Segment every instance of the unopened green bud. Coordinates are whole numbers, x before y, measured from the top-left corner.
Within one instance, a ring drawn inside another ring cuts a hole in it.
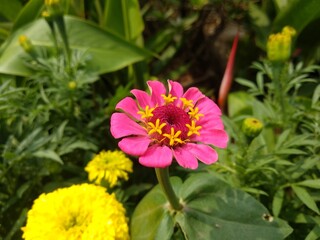
[[[242,124],[242,130],[247,137],[252,138],[253,138],[259,135],[263,128],[263,125],[261,121],[255,118],[251,117],[245,119]]]
[[[22,36],[19,36],[19,43],[22,48],[27,52],[30,53],[32,51],[33,47],[32,43],[31,42],[28,38],[28,37],[24,35],[20,35]]]
[[[74,89],[78,86],[77,85],[75,81],[70,81],[68,84],[69,89],[73,90]]]

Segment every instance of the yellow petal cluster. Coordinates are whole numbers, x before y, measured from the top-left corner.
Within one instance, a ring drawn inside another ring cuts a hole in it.
[[[296,33],[295,29],[291,27],[287,26],[285,26],[280,33],[271,34],[268,39],[267,46],[267,51],[268,59],[272,61],[285,61],[290,57],[291,53],[291,48],[292,38]]]
[[[28,240],[119,240],[125,240],[129,239],[127,219],[125,216],[125,210],[121,203],[117,201],[113,194],[108,194],[103,187],[90,184],[81,184],[65,188],[61,188],[47,194],[42,194],[35,200],[31,210],[28,213],[26,226],[22,228],[23,232],[23,239]]]
[[[110,187],[114,187],[117,183],[119,178],[120,179],[128,180],[128,173],[132,172],[132,161],[128,158],[127,158],[123,152],[117,150],[115,151],[103,151],[98,154],[89,162],[85,168],[85,171],[87,171],[89,176],[88,176],[90,181],[94,181],[96,184],[100,184],[103,180],[107,182]]]

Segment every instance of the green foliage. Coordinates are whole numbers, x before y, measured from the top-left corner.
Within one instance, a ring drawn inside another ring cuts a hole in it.
[[[212,165],[213,170],[232,185],[253,194],[271,210],[274,216],[288,220],[301,239],[307,238],[307,234],[314,236],[317,225],[307,221],[301,229],[298,221],[300,214],[319,220],[319,210],[317,204],[319,200],[317,192],[320,183],[319,172],[320,168],[319,161],[320,157],[319,146],[320,138],[318,125],[320,117],[319,110],[319,66],[309,66],[303,67],[302,63],[295,64],[289,63],[272,63],[266,61],[259,63],[254,63],[253,68],[257,70],[255,82],[244,79],[237,79],[238,83],[248,88],[247,93],[231,93],[229,100],[230,110],[229,118],[224,119],[231,138],[231,143],[227,152],[222,153],[222,157],[218,164]],[[254,116],[264,123],[264,128],[261,134],[250,142],[241,129],[242,120],[248,116]]]
[[[112,0],[100,1],[61,0],[61,15],[46,19],[40,17],[46,8],[43,0],[0,0],[0,215],[0,240],[21,239],[21,228],[25,223],[26,215],[33,201],[39,194],[88,180],[83,168],[95,152],[104,149],[113,149],[117,146],[109,133],[109,118],[119,100],[127,96],[132,87],[143,89],[150,75],[164,79],[177,79],[185,85],[201,85],[211,94],[219,83],[224,60],[217,55],[227,56],[230,40],[225,37],[235,33],[229,23],[237,23],[241,30],[238,69],[245,69],[253,56],[256,61],[260,56],[254,44],[263,50],[269,34],[287,25],[293,26],[298,32],[295,47],[302,48],[301,55],[295,55],[294,63],[255,62],[252,67],[257,73],[255,81],[248,80],[246,74],[239,72],[237,81],[246,91],[233,92],[229,97],[228,115],[223,118],[230,137],[230,145],[226,151],[219,151],[219,162],[205,170],[210,173],[192,174],[184,182],[179,178],[172,178],[174,188],[185,205],[183,212],[175,212],[170,209],[159,187],[155,187],[133,211],[142,196],[154,183],[152,170],[137,166],[129,183],[114,191],[119,200],[125,203],[131,223],[132,239],[260,239],[284,239],[302,239],[311,240],[320,238],[319,194],[320,122],[319,47],[319,42],[314,33],[319,21],[319,4],[318,0],[300,1],[264,0],[260,1],[232,0],[223,1],[219,0],[165,1]],[[241,126],[244,119],[252,116],[263,122],[264,128],[260,135],[251,140],[242,133]],[[18,44],[20,35],[25,35],[31,43],[32,51],[27,51]],[[181,177],[185,172],[174,169]],[[306,64],[298,63],[302,59]]]
[[[177,193],[183,205],[183,209],[179,211],[172,210],[159,186],[152,189],[138,205],[131,219],[131,234],[133,240],[140,239],[182,239],[173,237],[181,234],[186,239],[283,239],[292,231],[289,226],[279,219],[275,219],[269,214],[268,210],[252,197],[242,191],[231,188],[226,183],[207,173],[201,173],[197,174],[192,174],[183,184],[180,178],[172,178],[173,187]]]

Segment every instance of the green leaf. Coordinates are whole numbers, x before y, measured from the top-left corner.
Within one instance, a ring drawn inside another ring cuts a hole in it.
[[[289,25],[295,28],[299,32],[311,22],[316,19],[320,17],[320,2],[317,0],[310,0],[306,1],[296,0],[291,0],[286,6],[286,7],[281,10],[275,19],[273,23],[273,29],[276,31],[280,31],[283,26]]]
[[[234,117],[243,114],[252,115],[252,102],[254,98],[249,94],[245,92],[233,92],[235,93],[230,93],[228,96],[228,112],[230,117]]]
[[[44,1],[42,0],[30,0],[25,4],[23,8],[19,13],[13,26],[13,28],[12,30],[14,31],[31,22],[38,18],[41,12]]]
[[[159,186],[157,186],[146,195],[138,205],[134,212],[131,222],[131,235],[133,240],[140,239],[168,239],[173,227],[178,225],[186,239],[208,240],[209,239],[235,239],[239,240],[256,239],[268,239],[272,240],[283,239],[290,234],[292,230],[284,221],[272,217],[264,206],[248,194],[240,190],[234,189],[221,180],[207,173],[192,174],[183,184],[178,178],[171,178],[171,182],[177,194],[184,206],[181,211],[175,212],[169,206],[166,199]],[[166,234],[164,230],[169,231],[170,234]]]
[[[307,187],[311,188],[320,189],[320,179],[309,179],[311,180],[306,180],[301,182],[295,183],[298,185]]]
[[[136,62],[141,61],[152,55],[150,52],[133,44],[126,41],[120,37],[108,31],[102,29],[91,23],[78,18],[67,16],[65,18],[65,22],[70,45],[71,49],[85,52],[93,58],[89,63],[89,67],[92,67],[100,73],[105,73],[118,70]],[[26,35],[35,47],[46,47],[53,46],[53,42],[51,40],[51,32],[44,19],[39,19],[23,27],[15,32],[0,49],[0,73],[24,76],[30,76],[32,72],[24,63],[27,56],[18,43],[18,37],[21,35]]]
[[[1,5],[0,11],[0,15],[1,15],[7,18],[8,20],[13,21],[14,21],[16,17],[18,12],[21,10],[22,6],[20,1],[16,0],[0,0],[0,7]]]
[[[41,150],[34,152],[36,153],[31,154],[36,157],[43,158],[47,158],[55,161],[61,164],[63,164],[63,162],[57,153],[52,150],[46,149],[48,150]]]
[[[144,28],[144,25],[141,12],[140,13],[139,1],[135,0],[116,0],[118,1],[111,0],[107,0],[105,4],[104,15],[101,25],[125,38],[130,41],[138,38],[141,34]]]
[[[62,155],[72,152],[75,149],[79,149],[88,150],[97,151],[97,146],[91,142],[78,140],[79,141],[75,141],[67,145],[66,144],[61,147],[58,152],[61,156]]]
[[[161,234],[164,229],[169,229],[174,227],[174,223],[168,220],[168,204],[166,198],[161,189],[159,184],[148,193],[138,205],[135,210],[132,217],[131,222],[131,240],[146,240],[160,238],[162,237],[157,235]],[[180,179],[176,178],[170,178],[175,187],[182,184]],[[171,222],[171,227],[166,225]]]
[[[265,12],[261,9],[255,4],[251,2],[249,2],[249,14],[253,22],[253,24],[257,26],[258,27],[266,27],[270,25],[270,21],[268,17]]]
[[[320,226],[318,225],[316,225],[310,232],[305,239],[306,240],[318,240],[320,237]]]
[[[315,202],[311,196],[305,188],[300,187],[296,185],[292,185],[292,188],[296,194],[299,199],[309,208],[318,214],[320,214],[319,210]]]
[[[280,188],[282,189],[280,189],[275,193],[272,204],[272,211],[275,217],[279,216],[282,206],[284,198],[284,189]]]

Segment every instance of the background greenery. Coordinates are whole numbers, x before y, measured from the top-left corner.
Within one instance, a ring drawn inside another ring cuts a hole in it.
[[[94,154],[103,149],[116,149],[116,142],[109,134],[109,118],[114,109],[115,104],[133,88],[145,89],[147,79],[173,79],[182,83],[184,87],[197,86],[210,97],[217,100],[219,90],[232,42],[239,31],[240,37],[234,69],[235,81],[229,96],[224,121],[231,139],[228,149],[219,151],[220,157],[218,163],[209,167],[201,166],[200,171],[208,172],[232,187],[245,191],[258,200],[275,217],[279,217],[288,223],[294,230],[286,239],[320,239],[319,193],[320,185],[320,131],[319,42],[320,2],[316,0],[260,0],[256,1],[238,0],[191,0],[187,1],[165,0],[159,1],[127,0],[61,1],[60,7],[54,10],[54,18],[45,19],[40,15],[46,8],[42,0],[0,0],[0,160],[0,239],[20,239],[27,212],[33,201],[39,194],[60,187],[87,181],[84,167]],[[118,187],[117,194],[128,210],[129,218],[142,197],[155,183],[154,170],[141,167],[135,162],[134,171],[129,182]],[[266,44],[269,34],[280,31],[286,24],[294,27],[297,32],[290,61],[276,65],[266,61]],[[263,122],[264,128],[261,134],[249,142],[241,128],[242,120],[249,116],[254,116]],[[20,35],[27,35],[32,47],[30,52],[19,45]],[[186,178],[191,172],[174,166],[170,169],[181,178]],[[280,80],[282,85],[282,92],[276,87]],[[173,235],[179,240],[179,230]]]

